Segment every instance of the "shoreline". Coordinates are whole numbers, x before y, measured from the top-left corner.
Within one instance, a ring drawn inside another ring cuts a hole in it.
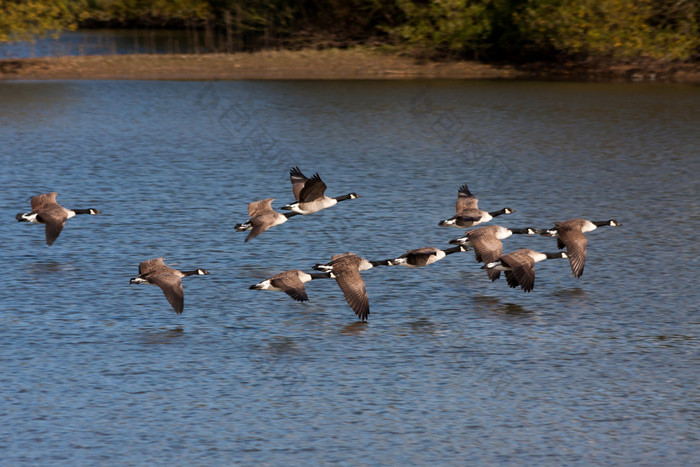
[[[309,49],[297,51],[265,51],[250,53],[187,55],[104,55],[11,59],[0,59],[0,81],[23,80],[281,80],[343,80],[366,79],[388,80],[405,79],[517,79],[577,81],[628,82],[652,82],[700,84],[700,64],[677,64],[645,63],[624,65],[618,64],[582,64],[570,63],[558,64],[536,63],[517,67],[513,65],[492,65],[469,61],[451,61],[437,62],[406,57],[398,54],[367,49],[337,49],[315,50]]]

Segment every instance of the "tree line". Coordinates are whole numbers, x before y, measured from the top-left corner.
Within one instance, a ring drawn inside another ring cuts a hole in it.
[[[252,50],[272,45],[285,48],[309,47],[344,47],[358,45],[387,45],[414,54],[432,58],[464,58],[513,61],[604,58],[621,61],[648,59],[667,61],[700,61],[700,2],[693,0],[328,0],[134,0],[0,0],[0,41],[29,40],[59,31],[85,27],[186,28],[210,30],[223,35],[240,50]]]

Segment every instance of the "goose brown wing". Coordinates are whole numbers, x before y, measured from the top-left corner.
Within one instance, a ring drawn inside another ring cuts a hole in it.
[[[297,270],[290,270],[272,277],[270,281],[271,285],[283,291],[292,298],[297,301],[308,301],[309,299],[305,289],[305,284],[299,279]]]
[[[164,257],[159,257],[161,258],[156,258],[145,261],[139,264],[139,275],[148,275],[148,274],[163,268],[167,267],[164,262]]]
[[[249,203],[248,208],[248,213],[250,218],[263,215],[272,211],[273,212],[271,205],[272,201],[276,198],[269,198]]]
[[[316,200],[323,197],[327,187],[318,174],[315,174],[314,176],[308,179],[305,183],[303,188],[300,192],[299,197],[299,202],[307,202]]]
[[[534,259],[529,256],[530,255],[519,253],[517,251],[502,257],[502,261],[508,265],[511,269],[512,278],[521,288],[525,292],[530,292],[534,286],[535,278]],[[506,274],[509,286],[514,287],[511,283],[512,281]]]
[[[52,192],[48,193],[37,195],[31,198],[31,205],[32,211],[38,211],[43,207],[50,204],[57,204],[56,200],[57,192]]]
[[[300,201],[299,195],[303,188],[306,181],[308,180],[300,170],[298,165],[290,170],[290,179],[294,195],[296,201]]]
[[[566,252],[569,260],[573,275],[579,279],[583,273],[586,257],[587,239],[583,233],[574,229],[558,229],[559,236],[558,238],[566,248]]]
[[[45,223],[46,242],[49,246],[53,244],[60,234],[67,220],[67,216],[64,210],[55,204],[43,205],[40,212],[37,216],[37,218],[40,222]]]
[[[184,306],[184,293],[180,277],[172,274],[157,274],[149,278],[149,281],[161,288],[166,298],[177,314],[182,314]]]
[[[478,209],[478,200],[469,190],[467,184],[463,184],[460,188],[458,192],[458,197],[456,203],[456,212],[459,216],[459,214],[466,209]]]
[[[511,271],[505,271],[505,275],[507,283],[508,283],[509,287],[513,288],[517,288],[519,285],[514,273]]]
[[[417,249],[411,250],[404,255],[408,263],[412,265],[422,265],[426,264],[429,259],[433,256],[437,255],[438,249],[433,247],[425,247]]]
[[[483,262],[484,264],[488,264],[497,261],[502,254],[503,246],[502,242],[496,238],[494,234],[488,231],[478,231],[469,236],[469,239],[472,244],[477,262]],[[487,274],[490,280],[494,281],[500,278],[500,271],[493,269],[487,269]]]
[[[455,217],[462,220],[466,222],[475,222],[481,219],[482,213],[478,209],[472,208],[466,208],[465,210],[459,211]]]
[[[253,227],[248,236],[246,237],[245,242],[247,242],[255,238],[262,233],[268,229],[273,225],[277,215],[273,212],[261,215],[260,215],[249,220]]]
[[[359,272],[356,268],[342,268],[338,271],[334,268],[335,277],[338,284],[343,293],[348,304],[362,321],[366,320],[370,312],[368,299],[365,284]]]

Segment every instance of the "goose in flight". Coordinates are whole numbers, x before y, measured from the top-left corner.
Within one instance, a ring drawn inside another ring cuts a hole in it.
[[[560,249],[566,248],[567,253],[573,275],[578,278],[582,276],[585,264],[586,257],[587,239],[584,234],[602,226],[619,226],[622,224],[614,219],[599,221],[592,221],[578,218],[556,223],[553,228],[538,232],[544,236],[548,236],[557,238],[557,244]]]
[[[342,291],[347,302],[361,321],[366,321],[370,312],[369,303],[365,283],[359,272],[372,268],[380,262],[371,262],[353,253],[348,253],[333,255],[330,263],[314,265],[314,269],[330,273],[330,277],[334,278]]]
[[[399,265],[410,268],[415,268],[430,265],[444,258],[448,255],[468,250],[464,245],[458,245],[458,246],[446,249],[439,249],[435,247],[426,247],[410,250],[404,254],[394,259],[387,260],[380,263],[392,266],[395,265]]]
[[[464,236],[456,239],[450,240],[450,244],[464,245],[473,249],[475,254],[476,261],[482,263],[490,263],[495,261],[502,255],[503,245],[501,241],[509,237],[514,234],[528,234],[533,235],[537,233],[537,230],[529,227],[522,229],[510,229],[497,225],[490,225],[481,227],[465,232]],[[493,281],[497,280],[500,276],[500,271],[496,269],[487,269],[488,277]]]
[[[331,278],[330,273],[313,273],[309,274],[297,269],[293,269],[282,272],[249,287],[249,289],[258,290],[280,291],[285,293],[295,300],[303,302],[309,300],[304,284],[314,279],[327,278]]]
[[[467,184],[463,184],[458,191],[458,197],[456,203],[456,215],[448,219],[440,221],[438,225],[443,226],[452,226],[466,228],[475,226],[489,221],[498,216],[515,212],[512,208],[504,208],[498,211],[488,212],[478,208],[478,200],[469,190]]]
[[[278,213],[272,209],[271,204],[274,198],[265,199],[249,203],[248,208],[248,212],[250,219],[244,223],[234,225],[236,231],[250,231],[249,235],[245,238],[245,243],[255,238],[263,232],[272,227],[284,223],[291,217],[297,215],[297,213],[288,213],[284,214]]]
[[[504,271],[508,285],[512,288],[520,287],[525,292],[529,292],[534,288],[535,278],[535,263],[548,259],[567,258],[566,252],[546,253],[542,253],[529,249],[519,249],[508,254],[500,256],[498,260],[485,264],[481,269]]]
[[[339,202],[358,198],[360,196],[353,192],[349,194],[337,197],[330,197],[325,195],[326,185],[321,179],[318,173],[314,174],[311,178],[306,178],[297,166],[290,170],[290,179],[296,201],[282,207],[281,210],[290,210],[296,213],[304,215],[314,213],[333,206]]]
[[[31,198],[31,212],[27,213],[19,213],[15,217],[18,222],[24,222],[45,224],[46,245],[52,245],[58,237],[64,227],[67,220],[77,215],[86,214],[93,215],[102,214],[99,210],[91,208],[87,209],[68,209],[61,206],[56,202],[57,192],[53,192],[37,195]]]
[[[164,262],[164,258],[160,257],[139,263],[139,275],[135,278],[130,279],[130,284],[148,284],[160,287],[168,301],[177,314],[182,314],[184,306],[184,292],[181,282],[181,278],[194,275],[209,275],[209,272],[203,269],[198,269],[190,271],[181,271],[167,266]]]

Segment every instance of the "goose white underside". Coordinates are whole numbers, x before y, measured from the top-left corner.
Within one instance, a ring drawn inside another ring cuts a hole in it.
[[[139,277],[132,279],[131,283],[134,284],[139,284],[156,285],[142,278],[137,278]]]
[[[259,290],[278,291],[284,291],[278,287],[274,287],[269,279],[266,280],[261,282],[257,284],[255,284],[254,288]]]
[[[38,225],[39,221],[37,219],[37,213],[26,213],[21,215],[21,217],[24,221],[32,223],[37,223]]]
[[[586,221],[581,228],[582,233],[586,233],[594,230],[598,228],[597,227],[593,222],[587,221]]]
[[[500,262],[493,262],[486,265],[485,264],[485,268],[492,270],[501,271],[510,271],[511,269],[510,267],[506,266]]]
[[[470,240],[469,237],[465,236],[464,237],[460,237],[454,241],[459,242],[459,245],[470,248],[473,248],[474,246]]]
[[[319,200],[313,201],[308,203],[311,209],[304,209],[301,207],[301,203],[298,202],[283,206],[281,209],[286,210],[290,210],[293,212],[304,215],[311,214],[330,207],[334,206],[338,201],[333,198],[326,197],[320,203]]]

